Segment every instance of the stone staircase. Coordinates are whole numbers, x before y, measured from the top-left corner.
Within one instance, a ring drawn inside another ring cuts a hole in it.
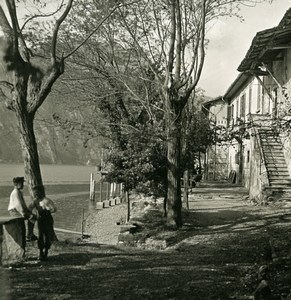
[[[259,136],[264,157],[266,167],[268,175],[270,187],[266,187],[268,188],[272,196],[277,196],[274,198],[282,198],[283,195],[288,194],[290,197],[291,191],[291,180],[284,155],[283,151],[283,147],[279,137],[274,135],[274,133],[270,130],[259,130]]]

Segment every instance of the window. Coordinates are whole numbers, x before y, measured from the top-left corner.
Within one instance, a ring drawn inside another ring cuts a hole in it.
[[[261,99],[262,95],[261,90],[261,86],[258,82],[257,97],[257,112],[259,112],[261,107]]]
[[[266,107],[265,90],[262,86],[261,95],[261,108],[262,106],[261,112],[262,114],[266,113],[266,109],[265,105]]]
[[[231,122],[233,118],[233,105],[229,105],[228,108],[228,116],[229,122]]]
[[[252,99],[252,87],[250,84],[249,89],[249,103],[248,112],[251,113],[251,109]]]
[[[278,90],[276,87],[273,91],[273,101],[272,114],[273,118],[276,118],[277,116],[277,111],[278,107],[277,109],[278,103]]]
[[[266,94],[266,113],[270,114],[271,112],[271,108],[272,100],[270,96],[271,95],[271,91],[269,87],[268,89],[268,92]]]
[[[240,99],[240,117],[243,118],[245,117],[245,100],[246,96],[244,93],[243,95]]]

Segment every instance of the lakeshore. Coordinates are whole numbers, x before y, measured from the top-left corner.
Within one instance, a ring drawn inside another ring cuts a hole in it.
[[[153,232],[146,237],[153,246],[155,240],[165,242],[166,247],[163,251],[152,248],[148,250],[117,245],[114,230],[118,230],[115,220],[120,209],[125,209],[125,205],[112,207],[92,214],[89,225],[92,238],[74,243],[57,243],[53,245],[48,261],[36,262],[37,248],[33,243],[29,243],[27,251],[27,260],[22,264],[5,270],[7,280],[11,287],[9,293],[13,299],[115,299],[133,300],[144,299],[210,300],[251,299],[258,283],[258,270],[261,265],[268,265],[270,272],[270,284],[273,295],[282,296],[284,300],[291,290],[291,251],[291,239],[290,235],[291,221],[289,208],[253,206],[246,198],[245,189],[238,187],[214,186],[202,184],[200,188],[194,188],[189,201],[190,210],[184,212],[185,225],[178,231]]]
[[[96,181],[100,181],[100,174],[96,171],[94,166],[51,165],[41,165],[42,174],[47,196],[55,202],[58,209],[54,216],[55,227],[65,230],[81,232],[84,219],[88,216],[90,203],[89,201],[90,175],[92,172]],[[0,163],[0,216],[7,216],[8,214],[7,208],[9,201],[9,196],[13,188],[12,178],[16,176],[24,176],[24,168],[22,164],[6,164]],[[59,233],[58,235],[61,239],[74,238],[79,237],[79,234]],[[30,197],[26,184],[24,190],[24,198],[28,204],[30,201]],[[96,201],[98,201],[100,194],[100,186],[98,182],[96,184]],[[102,191],[103,199],[106,194],[106,188],[104,185]]]
[[[63,229],[65,231],[74,231],[78,232],[77,234],[60,232],[56,234],[63,240],[72,238],[75,239],[81,236],[83,224],[86,220],[90,213],[92,203],[89,199],[89,184],[71,184],[69,185],[50,185],[46,186],[47,196],[55,202],[57,207],[57,212],[53,214],[55,228]],[[9,197],[12,187],[6,186],[0,186],[0,195],[9,195],[5,197],[0,197],[0,216],[9,216],[7,209],[9,201]],[[96,185],[95,200],[95,204],[100,198],[100,186],[98,182]],[[107,192],[107,185],[103,185],[102,194],[104,200]],[[26,187],[24,195],[26,200],[29,204],[29,195]]]

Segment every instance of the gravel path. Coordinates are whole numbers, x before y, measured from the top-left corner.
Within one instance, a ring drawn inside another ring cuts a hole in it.
[[[246,190],[238,187],[222,185],[218,187],[210,184],[194,189],[189,201],[189,212],[185,213],[185,225],[178,231],[161,232],[160,237],[169,238],[172,246],[165,251],[145,251],[134,247],[115,246],[120,226],[115,223],[126,216],[126,203],[91,213],[87,220],[87,229],[92,236],[88,243],[54,243],[48,261],[36,262],[37,249],[35,245],[28,243],[27,259],[22,265],[6,270],[12,289],[12,299],[22,300],[35,299],[44,300],[48,299],[137,300],[151,299],[160,300],[210,300],[251,299],[258,282],[257,273],[260,265],[268,265],[270,269],[270,284],[273,295],[285,296],[291,292],[291,251],[291,220],[290,209],[279,209],[271,206],[263,207],[250,205],[246,198]]]
[[[85,232],[90,235],[90,242],[95,242],[99,244],[107,244],[116,245],[118,241],[118,235],[120,230],[120,226],[116,222],[124,221],[126,220],[127,208],[127,203],[123,203],[118,205],[107,208],[103,208],[102,210],[95,210],[90,213],[86,219],[85,224]]]

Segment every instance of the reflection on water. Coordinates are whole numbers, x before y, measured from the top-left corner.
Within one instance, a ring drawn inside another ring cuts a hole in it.
[[[100,176],[97,174],[94,166],[85,166],[63,165],[41,165],[41,171],[44,184],[51,184],[80,183],[84,183],[89,182],[91,173],[95,173],[96,177]],[[0,164],[0,185],[11,185],[11,181],[13,177],[20,176],[24,176],[24,168],[23,164]]]
[[[93,173],[96,181],[99,181],[99,174],[95,172],[95,167],[91,166],[78,166],[56,165],[42,165],[41,167],[44,184],[46,189],[46,193],[51,199],[55,201],[58,210],[56,214],[54,214],[55,227],[68,230],[77,231],[81,232],[83,212],[85,219],[88,213],[89,203],[89,186],[90,174]],[[18,165],[0,164],[0,215],[8,215],[7,209],[8,205],[10,192],[13,188],[11,179],[16,176],[24,176],[24,170],[23,165]],[[25,199],[27,203],[31,202],[26,186],[24,192]],[[96,184],[96,201],[98,201],[98,197],[100,193],[100,185]],[[103,196],[106,192],[106,185],[103,185]]]

